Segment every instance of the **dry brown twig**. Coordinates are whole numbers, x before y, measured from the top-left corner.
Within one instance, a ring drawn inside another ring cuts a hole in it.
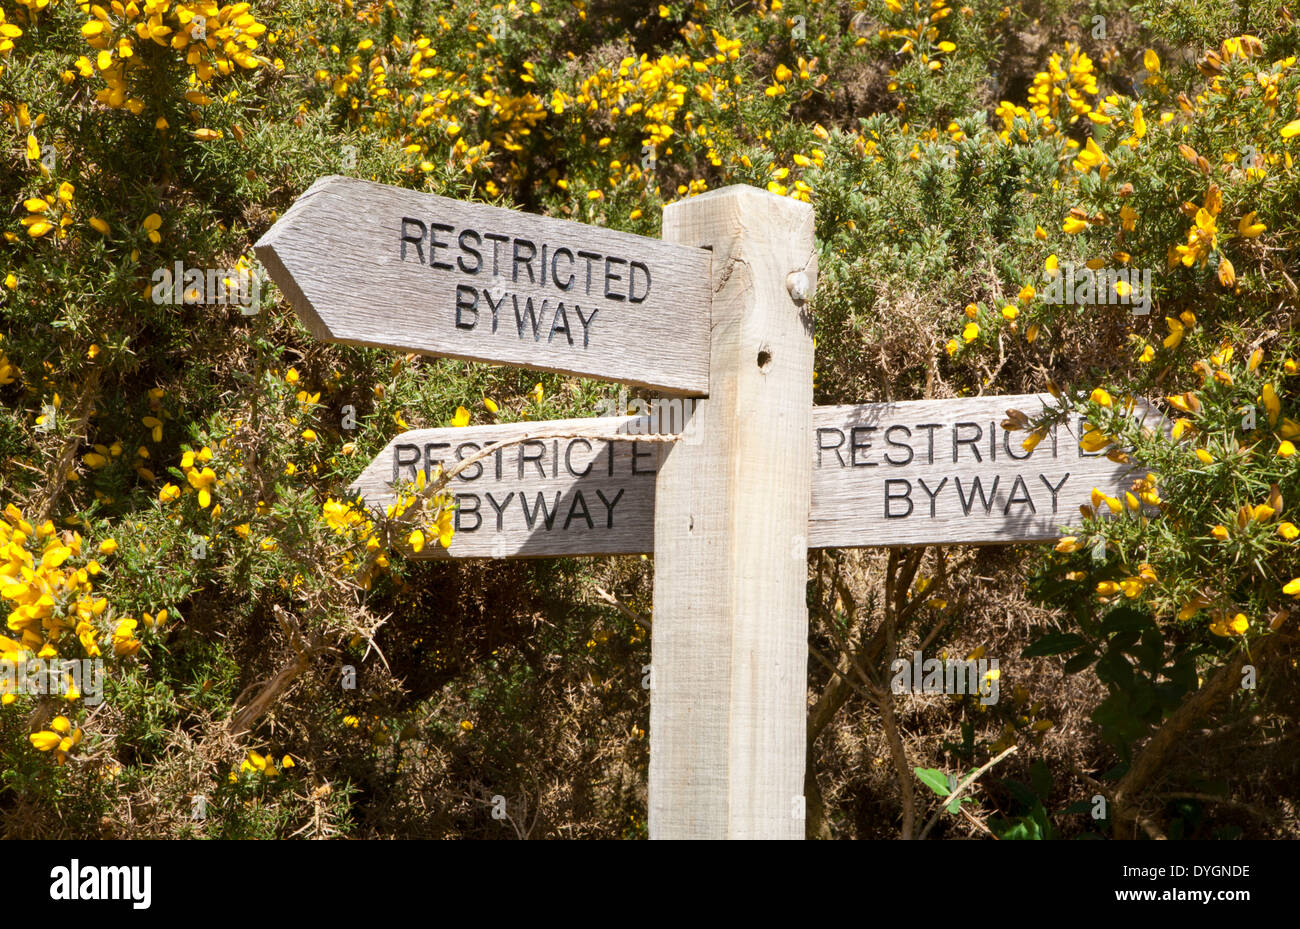
[[[975,771],[966,776],[948,796],[941,798],[941,806],[933,815],[920,833],[919,838],[924,839],[939,820],[944,810],[954,802],[958,802],[963,794],[977,781],[980,776],[1000,762],[1005,758],[1018,751],[1018,745],[1012,745],[990,760]]]
[[[237,737],[248,731],[252,726],[312,663],[317,656],[332,652],[337,653],[337,649],[327,644],[323,635],[317,632],[308,639],[304,638],[296,619],[276,604],[273,608],[297,656],[279,669],[272,677],[246,687],[234,702],[237,707],[249,692],[256,690],[255,696],[240,710],[233,715],[227,729],[231,735]]]
[[[645,616],[633,610],[620,600],[617,596],[598,585],[593,585],[593,590],[600,599],[610,604],[620,613],[632,621],[643,626],[647,629],[652,628],[652,621]]]
[[[75,413],[75,425],[66,437],[55,461],[54,472],[47,476],[48,491],[41,504],[36,522],[43,523],[49,518],[66,485],[68,472],[71,468],[78,446],[85,441],[85,432],[98,395],[99,369],[95,368],[91,372],[82,390]]]

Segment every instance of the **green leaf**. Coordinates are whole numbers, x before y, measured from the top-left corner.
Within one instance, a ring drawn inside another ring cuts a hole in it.
[[[951,792],[949,787],[948,776],[943,772],[936,769],[930,769],[918,767],[914,767],[914,772],[920,781],[930,788],[935,794],[941,797],[948,796]]]
[[[1023,649],[1021,654],[1023,658],[1050,656],[1079,649],[1089,645],[1088,641],[1078,634],[1070,633],[1049,633],[1039,638]]]
[[[1085,652],[1075,656],[1065,663],[1063,668],[1064,672],[1068,674],[1076,673],[1085,669],[1092,664],[1096,656],[1090,653]]]
[[[1102,633],[1128,632],[1139,633],[1152,624],[1151,617],[1145,613],[1126,607],[1120,607],[1109,613],[1103,622],[1101,628]]]

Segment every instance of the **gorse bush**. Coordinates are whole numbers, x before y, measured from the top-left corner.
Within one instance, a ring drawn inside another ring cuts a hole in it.
[[[451,502],[412,485],[389,514],[367,513],[345,489],[396,433],[411,428],[593,415],[611,391],[599,382],[316,342],[262,276],[251,246],[316,178],[338,173],[655,236],[664,204],[730,184],[750,184],[815,206],[818,250],[817,403],[1050,391],[1054,410],[1009,410],[1005,427],[1030,449],[1055,424],[1085,422],[1082,447],[1140,467],[1123,498],[1097,491],[1055,548],[816,554],[810,558],[811,667],[810,835],[885,836],[914,828],[913,766],[933,785],[1019,747],[939,829],[951,835],[1297,835],[1282,787],[1300,752],[1275,723],[1297,706],[1295,601],[1300,594],[1296,299],[1300,192],[1300,27],[1281,3],[971,4],[924,2],[423,3],[0,0],[0,189],[8,205],[0,270],[0,594],[10,611],[0,647],[7,662],[102,660],[102,695],[62,674],[39,694],[11,685],[0,699],[0,815],[9,836],[644,836],[651,558],[456,564],[410,558],[451,543]],[[844,680],[918,647],[1002,656],[1003,703],[872,701]],[[1095,794],[1112,806],[1105,819],[1086,815]],[[508,819],[492,818],[494,796],[507,797]]]

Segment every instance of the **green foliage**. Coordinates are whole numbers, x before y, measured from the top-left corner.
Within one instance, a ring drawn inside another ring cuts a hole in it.
[[[0,189],[9,205],[0,275],[0,483],[6,535],[10,643],[107,662],[105,704],[21,694],[0,708],[0,815],[6,835],[98,835],[106,817],[126,835],[269,837],[296,835],[508,836],[488,801],[506,795],[517,834],[644,837],[648,650],[651,560],[590,559],[503,565],[455,565],[407,558],[404,524],[347,510],[344,489],[398,431],[450,423],[462,406],[479,424],[591,415],[611,389],[597,382],[316,342],[271,287],[255,315],[236,305],[152,299],[156,272],[174,267],[258,270],[250,247],[316,178],[333,172],[655,236],[664,204],[728,184],[747,183],[815,205],[819,254],[817,403],[1055,389],[1058,421],[1084,416],[1109,448],[1153,475],[1129,500],[1095,500],[1064,550],[1035,557],[1030,590],[1049,617],[1019,657],[1052,661],[1099,688],[1089,715],[1106,764],[1125,763],[1218,664],[1283,634],[1300,558],[1285,526],[1300,486],[1286,443],[1295,435],[1296,137],[1299,31],[1279,3],[1003,4],[787,4],[400,3],[152,4],[153,9],[7,1],[0,55]],[[962,740],[943,749],[959,771],[1014,743],[1044,753],[1054,729],[1044,700],[1023,690],[1003,707],[954,706]],[[1154,271],[1153,313],[1043,300],[1049,260]],[[1084,828],[1048,821],[1048,790],[1006,783],[967,809],[998,804],[990,826],[1003,838],[1042,838]],[[1128,415],[1129,396],[1187,422],[1177,436]],[[956,787],[940,767],[908,766],[940,798]],[[1214,829],[1199,806],[1170,814],[1185,835]],[[1000,567],[988,589],[1020,589],[1020,567]],[[210,43],[192,35],[195,12],[224,32]],[[60,592],[49,623],[35,610],[44,589]],[[31,579],[46,553],[68,547],[67,560]],[[1108,39],[1092,37],[1093,15],[1106,16]],[[590,592],[617,589],[623,611]]]

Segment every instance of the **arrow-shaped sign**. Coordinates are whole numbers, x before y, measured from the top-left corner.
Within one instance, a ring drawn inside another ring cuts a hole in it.
[[[964,399],[815,407],[813,417],[811,514],[807,546],[813,548],[1040,541],[1059,537],[1061,526],[1077,520],[1094,487],[1121,500],[1135,477],[1135,469],[1079,447],[1080,423],[1055,428],[1029,453],[1021,445],[1026,433],[1008,433],[1000,427],[1008,409],[1017,409],[1034,419],[1052,402],[1049,395],[1013,395]],[[429,546],[425,556],[498,557],[652,553],[655,477],[662,446],[607,438],[678,429],[693,401],[672,400],[673,415],[625,416],[408,431],[394,438],[349,488],[381,511],[393,502],[392,482],[414,479],[419,469],[448,468],[494,443],[527,438],[469,466],[451,482],[458,508],[452,547]],[[709,441],[687,427],[681,441]],[[1159,415],[1150,410],[1144,414],[1155,425]]]
[[[255,253],[315,337],[328,341],[374,346],[589,376],[677,393],[704,394],[708,389],[711,259],[707,250],[542,216],[518,212],[340,176],[328,176],[315,182],[255,245]]]

